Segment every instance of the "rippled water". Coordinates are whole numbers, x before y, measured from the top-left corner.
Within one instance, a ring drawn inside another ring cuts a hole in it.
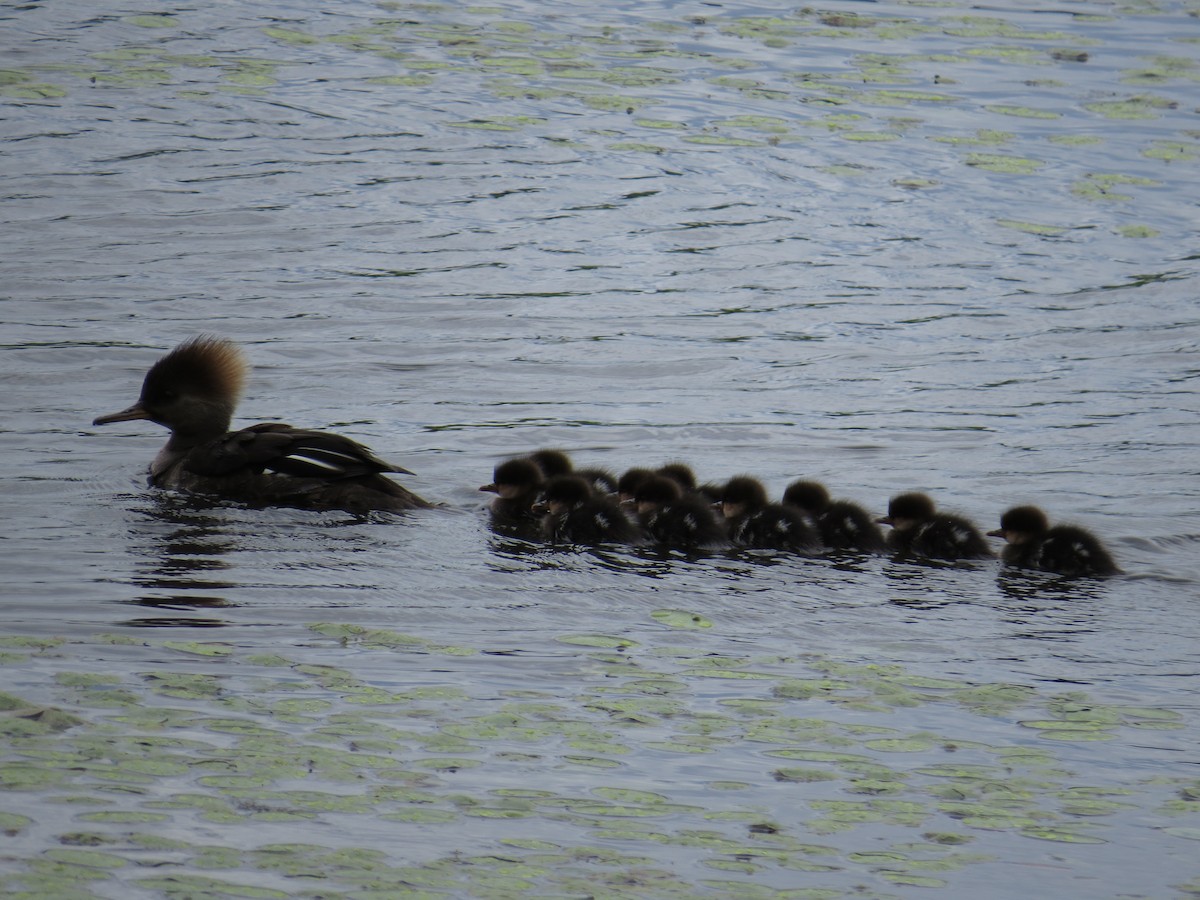
[[[838,1],[821,8],[654,3],[462,6],[400,3],[182,8],[47,4],[3,8],[1,215],[4,227],[5,541],[4,722],[1,885],[49,896],[381,895],[826,896],[1191,896],[1199,890],[1197,458],[1196,17],[1183,3],[1078,3],[1054,10]],[[978,565],[932,569],[889,562],[562,551],[490,536],[478,491],[497,460],[548,445],[614,470],[684,458],[707,480],[750,470],[776,490],[809,476],[877,510],[898,490],[921,489],[991,528],[1007,505],[1030,501],[1103,534],[1128,575],[1105,583],[1065,584]],[[163,437],[145,422],[92,430],[92,417],[129,405],[150,362],[201,330],[242,342],[256,366],[238,421],[280,420],[345,432],[419,473],[405,483],[448,508],[394,519],[213,506],[146,490],[143,473]]]

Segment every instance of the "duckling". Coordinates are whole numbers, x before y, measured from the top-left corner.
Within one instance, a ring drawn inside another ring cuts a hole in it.
[[[536,529],[538,522],[538,517],[533,508],[542,491],[543,479],[541,470],[530,459],[516,458],[495,465],[493,482],[479,487],[480,491],[494,493],[498,496],[490,504],[492,526],[501,530],[522,532]]]
[[[736,546],[752,549],[769,549],[808,552],[818,547],[817,534],[799,511],[794,508],[769,502],[767,492],[759,480],[747,475],[741,475],[730,479],[724,486],[718,498],[720,507],[725,519],[731,542]]]
[[[601,468],[576,469],[570,457],[563,451],[556,449],[541,449],[530,454],[529,458],[541,469],[546,480],[559,475],[576,474],[588,481],[597,492],[607,494],[614,493],[617,489],[617,481],[611,473]]]
[[[281,423],[263,423],[230,432],[230,423],[250,367],[242,353],[231,341],[204,333],[177,346],[150,368],[143,382],[139,400],[123,411],[95,418],[94,425],[146,419],[170,429],[170,438],[151,464],[149,482],[153,486],[219,497],[258,506],[281,506],[352,511],[421,509],[435,506],[382,474],[412,472],[381,459],[361,444],[338,434],[297,428]]]
[[[671,478],[661,475],[652,475],[643,480],[636,489],[635,500],[638,517],[647,534],[661,545],[674,549],[689,550],[726,544],[725,531],[708,504],[693,494],[684,495],[678,483]]]
[[[543,537],[553,542],[581,544],[626,543],[636,540],[639,534],[638,530],[615,503],[606,496],[597,495],[584,477],[577,475],[557,475],[546,482],[540,507],[546,510],[542,520]]]
[[[845,500],[832,500],[825,486],[819,482],[802,480],[791,483],[784,492],[783,505],[797,508],[812,521],[824,546],[831,549],[875,553],[883,552],[887,544],[881,530],[867,511],[855,503]]]
[[[666,477],[676,482],[680,487],[683,493],[693,492],[697,490],[698,481],[692,468],[688,465],[680,461],[671,461],[657,468],[654,473]]]
[[[634,506],[637,488],[647,479],[654,476],[654,472],[646,468],[636,467],[625,470],[618,480],[617,491],[618,501],[624,506]]]
[[[984,537],[972,523],[963,517],[937,512],[931,498],[922,493],[907,493],[891,498],[888,515],[877,521],[882,524],[891,525],[893,530],[887,537],[888,545],[898,556],[945,560],[988,558],[994,557]]]
[[[1017,567],[1045,571],[1070,576],[1111,576],[1122,572],[1099,539],[1083,528],[1062,524],[1051,527],[1045,514],[1039,507],[1028,505],[1010,508],[1002,515],[999,529],[988,532],[988,536],[1003,537],[1007,543],[1002,553],[1004,563]]]

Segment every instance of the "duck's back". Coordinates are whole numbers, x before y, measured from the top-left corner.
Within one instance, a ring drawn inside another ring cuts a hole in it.
[[[708,505],[697,497],[686,496],[660,508],[645,521],[646,530],[653,539],[669,547],[680,549],[688,549],[723,544],[726,540],[725,531]]]
[[[1060,525],[1051,528],[1037,539],[1018,545],[1010,545],[1005,552],[1005,561],[1015,565],[1070,576],[1105,576],[1117,574],[1121,571],[1111,556],[1096,537],[1084,529],[1068,525]]]
[[[838,550],[850,550],[874,553],[882,551],[886,545],[882,531],[869,513],[859,505],[849,501],[834,501],[814,520],[822,542],[828,548]]]
[[[993,554],[985,538],[974,525],[962,517],[944,514],[938,515],[909,529],[889,535],[888,543],[900,554],[942,560],[976,559],[991,558]]]
[[[730,537],[736,545],[749,549],[770,549],[803,552],[813,550],[818,544],[817,535],[801,512],[791,507],[778,504],[770,504],[744,517],[731,530]]]
[[[603,498],[593,498],[582,503],[556,519],[552,524],[550,539],[557,542],[583,544],[628,543],[638,539],[638,530],[617,505]]]
[[[171,459],[168,444],[166,460],[152,469],[152,483],[164,487],[215,495],[254,505],[283,505],[314,509],[343,509],[356,512],[375,510],[400,511],[434,506],[382,473],[407,471],[380,458],[364,446],[348,438],[325,432],[295,428],[282,423],[266,423],[227,433]]]

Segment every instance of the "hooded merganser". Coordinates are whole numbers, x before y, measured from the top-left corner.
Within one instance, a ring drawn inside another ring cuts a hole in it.
[[[985,538],[971,522],[962,517],[937,512],[933,500],[923,493],[906,493],[892,498],[889,503],[888,515],[879,519],[879,523],[892,526],[892,531],[887,537],[887,543],[898,555],[943,560],[990,558],[994,556]]]
[[[879,553],[887,546],[883,533],[869,513],[859,505],[847,500],[832,500],[824,485],[814,481],[796,481],[786,488],[782,501],[784,505],[797,508],[812,521],[819,534],[822,543],[829,549]]]
[[[638,485],[635,496],[638,518],[646,531],[655,541],[667,547],[687,550],[726,544],[727,540],[725,530],[714,514],[710,505],[695,494],[684,494],[676,481],[664,475],[650,475]]]
[[[617,490],[618,501],[624,506],[632,507],[635,503],[637,488],[649,478],[654,476],[654,472],[645,468],[635,467],[626,470],[618,479]]]
[[[1005,563],[1016,567],[1046,571],[1069,576],[1106,576],[1119,574],[1120,570],[1109,553],[1095,536],[1083,528],[1070,525],[1058,525],[1051,528],[1045,513],[1036,506],[1018,506],[1008,510],[1002,515],[999,529],[988,532],[989,536],[1002,537],[1008,542],[1002,552],[1002,558]]]
[[[664,476],[676,482],[680,487],[683,493],[693,492],[697,490],[697,479],[693,470],[689,465],[680,461],[673,461],[662,465],[655,470],[655,474]]]
[[[600,493],[611,494],[617,490],[617,481],[611,473],[600,468],[575,469],[572,460],[565,452],[555,449],[542,449],[532,453],[528,456],[541,470],[545,478],[549,479],[559,475],[578,475],[590,483],[593,489]]]
[[[546,482],[542,502],[538,505],[546,510],[542,522],[542,531],[547,540],[558,543],[592,544],[609,543],[627,543],[638,539],[638,530],[615,503],[606,496],[597,495],[584,477],[577,475],[558,475]]]
[[[95,418],[93,425],[146,419],[171,429],[170,438],[151,464],[150,485],[217,496],[250,504],[355,511],[431,508],[432,504],[381,474],[386,472],[411,474],[408,470],[384,461],[358,442],[336,434],[295,428],[282,423],[265,423],[230,432],[229,425],[250,366],[233,342],[211,335],[201,335],[183,343],[155,363],[145,377],[138,402],[123,411]]]
[[[543,484],[542,470],[528,458],[516,458],[495,465],[493,482],[479,487],[480,491],[494,493],[498,496],[489,504],[493,526],[508,529],[533,529],[537,524],[538,516],[533,508],[539,498]]]
[[[684,495],[695,494],[710,505],[719,502],[720,495],[724,485],[710,482],[699,483],[693,469],[687,464],[680,461],[673,461],[665,464],[654,470],[654,474],[665,476],[676,482]]]
[[[805,552],[815,549],[818,545],[817,535],[801,513],[794,508],[769,502],[767,492],[759,480],[746,474],[729,479],[719,493],[718,502],[728,528],[730,539],[736,546],[752,549],[769,549]]]

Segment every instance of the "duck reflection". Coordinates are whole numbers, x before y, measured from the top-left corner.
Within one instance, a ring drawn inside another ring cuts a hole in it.
[[[1098,599],[1106,591],[1107,583],[1099,578],[1078,578],[1005,567],[1000,569],[997,578],[997,587],[1008,598],[1033,604],[1075,602]]]
[[[225,595],[235,584],[218,576],[232,567],[224,557],[237,549],[236,535],[230,534],[228,518],[217,514],[219,508],[191,497],[156,492],[150,496],[145,519],[131,528],[131,551],[140,557],[139,571],[131,582],[145,592],[130,600],[134,604],[155,609],[184,611],[221,609],[235,605]],[[130,620],[127,624],[145,627],[221,627],[227,624],[223,619],[188,616],[158,616]]]

